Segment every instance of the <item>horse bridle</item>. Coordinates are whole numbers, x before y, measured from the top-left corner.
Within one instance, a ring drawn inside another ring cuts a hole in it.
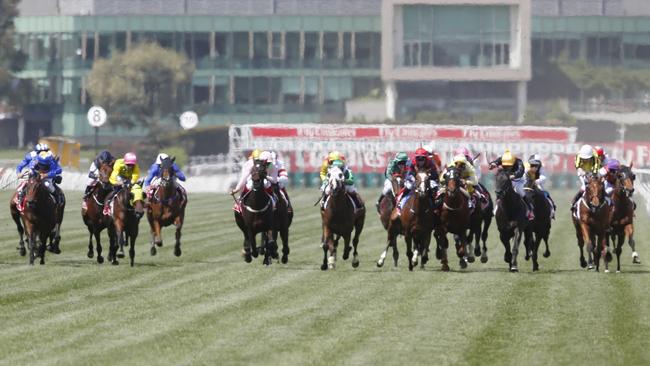
[[[589,192],[589,199],[583,199],[583,203],[590,211],[590,212],[594,213],[598,210],[599,210],[607,203],[605,199],[605,192],[604,188],[602,188],[600,193],[600,197],[598,197],[600,202],[597,206],[594,206],[591,201],[591,192]],[[598,179],[596,178],[590,178],[593,179]],[[587,191],[586,189],[585,194]]]

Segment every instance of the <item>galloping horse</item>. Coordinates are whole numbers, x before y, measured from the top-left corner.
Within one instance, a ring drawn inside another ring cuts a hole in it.
[[[429,184],[430,178],[426,172],[418,172],[415,177],[415,187],[413,196],[406,201],[401,211],[401,215],[397,217],[397,209],[394,209],[388,229],[388,242],[387,247],[381,255],[377,263],[380,268],[382,266],[389,246],[393,246],[393,256],[396,267],[399,255],[397,248],[396,240],[398,235],[404,235],[407,251],[407,257],[409,261],[409,270],[413,270],[420,259],[421,269],[428,261],[429,246],[434,223],[434,219],[431,189]],[[411,244],[415,244],[415,251]]]
[[[611,259],[611,254],[607,250],[607,238],[606,231],[609,229],[611,220],[611,210],[605,198],[604,184],[598,176],[590,173],[584,194],[577,203],[577,212],[572,216],[579,248],[580,250],[580,262],[582,269],[588,266],[589,270],[593,268],[594,259],[596,263],[596,271],[598,271],[600,258],[602,253],[606,252],[605,259],[606,271],[608,271],[608,264]],[[585,261],[583,250],[585,243],[587,244],[589,263]]]
[[[494,205],[492,198],[489,192],[479,183],[481,186],[487,202],[484,206],[481,202],[478,202],[470,217],[470,224],[468,239],[471,248],[472,240],[475,244],[474,249],[474,254],[477,258],[479,255],[482,263],[487,263],[488,259],[487,250],[487,241],[489,228],[492,222]],[[483,245],[480,245],[481,241]]]
[[[135,247],[135,243],[139,230],[139,222],[141,216],[137,213],[142,213],[143,209],[143,205],[142,201],[136,201],[135,206],[130,203],[134,196],[131,192],[131,182],[125,181],[122,186],[112,199],[112,203],[107,201],[105,204],[112,204],[112,214],[109,218],[109,230],[110,246],[108,259],[114,265],[120,264],[117,259],[118,255],[118,246],[122,254],[124,245],[130,245],[129,249],[130,265],[134,267]]]
[[[390,222],[391,216],[394,208],[395,208],[397,203],[396,198],[398,194],[403,187],[403,180],[400,176],[395,176],[391,178],[391,182],[392,188],[388,195],[384,196],[379,203],[378,208],[378,213],[382,224],[387,231]]]
[[[274,193],[278,199],[274,216],[273,225],[273,240],[277,243],[278,233],[282,241],[282,253],[281,262],[285,265],[288,261],[288,257],[290,250],[288,243],[289,233],[289,228],[292,222],[293,216],[293,211],[289,212],[288,201],[277,183],[272,184]]]
[[[273,237],[273,206],[272,197],[265,192],[264,183],[267,174],[266,169],[266,165],[262,162],[256,161],[251,171],[252,189],[241,197],[241,213],[234,211],[235,219],[238,226],[244,235],[243,254],[244,258],[247,263],[251,262],[253,257],[257,257],[259,253],[256,242],[256,235],[262,232],[262,237],[264,252],[264,257],[263,264],[268,265],[272,264],[272,259],[278,258],[277,245]]]
[[[497,202],[496,221],[501,241],[505,249],[504,261],[509,264],[509,268],[510,272],[518,272],[517,256],[522,238],[524,239],[524,245],[527,251],[531,245],[532,237],[529,222],[526,213],[527,208],[525,203],[513,187],[509,176],[506,171],[499,169],[496,174],[496,190]],[[514,237],[514,241],[511,249],[510,242]],[[538,270],[534,265],[533,267],[534,272]]]
[[[26,203],[23,210],[19,211],[16,206],[13,197],[10,204],[10,209],[12,217],[16,224],[20,237],[19,249],[21,257],[27,254],[22,234],[26,234],[29,251],[29,264],[33,265],[35,258],[40,257],[40,264],[45,264],[44,257],[46,248],[47,240],[55,229],[57,223],[58,217],[56,213],[57,208],[57,204],[45,185],[44,175],[37,174],[30,177],[25,186],[25,195],[24,199]]]
[[[634,189],[634,184],[635,176],[630,167],[622,166],[617,180],[612,199],[613,203],[613,209],[611,223],[612,232],[611,230],[612,241],[615,242],[615,252],[617,259],[617,272],[620,272],[620,258],[626,235],[629,244],[633,251],[633,263],[640,263],[638,254],[635,250],[635,243],[633,238],[634,232],[634,226],[633,222],[634,214],[634,203],[631,199]]]
[[[92,238],[95,237],[97,256],[97,262],[101,264],[104,260],[102,253],[102,248],[100,238],[101,231],[108,227],[110,219],[103,214],[103,209],[106,197],[111,192],[112,188],[109,182],[109,178],[112,171],[113,162],[102,164],[99,168],[99,176],[97,182],[91,191],[89,196],[84,201],[81,212],[82,218],[88,230],[89,234],[88,252],[87,253],[88,258],[93,258],[94,255]]]
[[[334,166],[329,169],[327,176],[328,181],[327,194],[321,213],[322,223],[322,237],[323,241],[322,245],[324,257],[321,270],[334,269],[336,265],[336,252],[339,240],[342,236],[344,240],[344,250],[343,259],[347,261],[350,251],[350,240],[353,229],[354,231],[354,237],[352,241],[353,247],[353,256],[352,265],[355,269],[359,264],[357,249],[360,234],[362,232],[365,219],[365,208],[359,208],[356,212],[351,198],[347,195],[344,180],[344,172],[338,167]]]
[[[185,210],[187,203],[187,198],[184,193],[177,185],[175,179],[173,166],[175,158],[168,158],[162,159],[161,164],[159,184],[155,189],[151,196],[147,210],[147,217],[151,230],[152,239],[150,251],[151,255],[156,255],[156,246],[161,247],[163,244],[161,232],[162,227],[169,226],[173,224],[176,228],[174,254],[177,257],[181,255],[181,230],[183,225]]]
[[[449,271],[447,252],[448,246],[447,232],[450,232],[456,235],[458,240],[456,247],[457,256],[459,257],[459,264],[461,268],[467,268],[467,262],[474,262],[474,258],[468,248],[468,241],[467,234],[470,222],[470,215],[469,200],[461,190],[461,175],[458,168],[450,166],[445,173],[446,177],[446,191],[442,206],[440,209],[440,216],[439,223],[436,225],[434,234],[437,244],[436,256],[441,262],[443,271]]]
[[[539,269],[538,260],[538,250],[543,239],[546,248],[543,255],[547,258],[551,255],[548,245],[548,240],[551,228],[551,221],[552,205],[548,200],[544,192],[539,189],[533,179],[527,179],[524,189],[526,193],[531,199],[533,203],[535,220],[531,222],[530,227],[533,237],[532,244],[526,254],[526,260],[532,255],[533,265],[533,270]]]

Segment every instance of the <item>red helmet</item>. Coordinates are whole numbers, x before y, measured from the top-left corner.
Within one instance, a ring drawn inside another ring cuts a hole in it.
[[[595,146],[594,149],[597,155],[597,156],[602,157],[606,154],[605,153],[603,147],[599,146]]]
[[[428,157],[429,154],[427,150],[421,147],[415,151],[415,157]]]

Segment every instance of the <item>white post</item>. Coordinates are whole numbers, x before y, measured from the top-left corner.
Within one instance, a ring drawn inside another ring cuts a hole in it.
[[[516,91],[517,97],[516,95],[517,101],[517,123],[522,124],[524,120],[527,104],[527,81],[518,81],[516,87],[517,93]]]
[[[24,148],[25,143],[24,139],[25,125],[25,121],[22,115],[23,114],[21,114],[18,120],[17,132],[18,144],[18,148],[22,149],[23,148]]]
[[[386,102],[386,116],[388,119],[395,120],[396,112],[397,91],[394,81],[388,81],[385,86]]]

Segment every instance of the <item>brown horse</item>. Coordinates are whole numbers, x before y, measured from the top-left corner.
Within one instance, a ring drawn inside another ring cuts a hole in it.
[[[147,217],[151,230],[152,239],[150,251],[151,255],[156,255],[156,246],[161,247],[163,244],[161,232],[162,228],[173,224],[176,228],[174,254],[177,257],[181,255],[181,230],[183,225],[187,198],[183,190],[177,186],[173,166],[176,157],[162,159],[161,164],[159,185],[155,187],[148,204],[147,213]]]
[[[526,255],[527,260],[532,256],[533,264],[533,271],[539,270],[538,257],[538,252],[541,242],[544,241],[546,249],[543,255],[546,257],[550,257],[550,251],[548,247],[548,239],[550,234],[552,218],[551,218],[552,206],[545,193],[539,189],[534,179],[527,179],[524,189],[526,193],[530,198],[533,203],[535,220],[531,221],[530,226],[533,238],[531,245]]]
[[[596,174],[591,174],[586,178],[588,179],[585,191],[583,195],[577,203],[578,208],[576,213],[572,216],[579,248],[580,250],[580,263],[582,268],[588,267],[591,270],[594,266],[593,261],[595,261],[596,271],[599,271],[599,263],[601,255],[605,253],[605,261],[606,267],[611,259],[611,255],[607,250],[607,231],[610,227],[611,217],[611,210],[606,200],[604,185],[601,179]],[[585,261],[583,248],[586,243],[587,247],[589,262]]]
[[[634,184],[635,176],[630,167],[622,166],[612,196],[613,206],[611,224],[612,232],[611,230],[612,241],[615,242],[615,252],[617,259],[617,272],[620,272],[620,258],[626,235],[629,244],[633,251],[633,263],[640,263],[638,254],[635,250],[633,217],[634,219],[634,203],[631,198],[634,191]]]
[[[288,257],[290,250],[288,243],[289,233],[289,228],[292,222],[293,216],[293,211],[289,211],[288,197],[285,197],[284,193],[277,183],[272,184],[274,193],[278,200],[276,205],[276,209],[274,213],[273,228],[273,239],[276,243],[279,234],[282,242],[282,253],[281,262],[285,265],[288,261]]]
[[[383,227],[387,230],[390,223],[391,216],[396,205],[396,198],[399,193],[403,187],[403,179],[398,176],[394,176],[390,178],[392,189],[388,194],[383,196],[378,205],[378,214]]]
[[[88,230],[89,234],[88,250],[87,254],[88,258],[94,258],[93,244],[92,240],[94,235],[96,244],[97,258],[97,262],[101,264],[104,262],[100,237],[101,231],[107,228],[110,220],[102,212],[107,195],[111,192],[112,188],[109,182],[109,178],[112,171],[113,162],[101,164],[98,170],[99,176],[89,195],[84,201],[81,212],[82,218]]]
[[[20,237],[19,249],[21,257],[27,254],[24,244],[23,235],[26,234],[29,250],[29,264],[33,265],[35,258],[40,257],[40,264],[45,264],[44,258],[48,237],[49,239],[57,225],[58,218],[57,211],[57,203],[45,185],[44,175],[37,174],[30,177],[25,186],[24,208],[22,211],[18,211],[13,198],[10,205],[11,214],[16,224]]]
[[[255,161],[254,165],[251,171],[252,189],[246,193],[240,199],[241,213],[234,211],[235,220],[237,224],[244,236],[243,253],[244,259],[247,263],[251,262],[253,257],[257,257],[259,254],[256,242],[256,235],[262,232],[262,238],[264,250],[264,256],[263,265],[270,265],[273,259],[278,258],[277,245],[273,237],[273,220],[274,216],[273,207],[273,199],[266,191],[264,185],[267,173],[265,163],[260,161]]]
[[[122,254],[125,245],[130,245],[129,249],[130,265],[134,267],[135,249],[135,243],[139,230],[140,213],[143,213],[143,202],[138,200],[133,206],[131,202],[133,195],[131,192],[131,183],[126,180],[113,197],[112,202],[112,214],[109,218],[109,225],[108,229],[110,241],[109,255],[108,260],[114,265],[118,265],[118,247]],[[111,203],[107,201],[105,205]]]
[[[321,266],[321,270],[334,269],[336,265],[336,252],[340,238],[344,238],[344,250],[343,259],[348,260],[350,251],[350,240],[353,229],[354,231],[354,237],[352,241],[353,249],[353,256],[352,265],[355,269],[359,264],[357,248],[359,237],[363,229],[365,218],[365,208],[361,207],[355,212],[354,204],[346,192],[346,188],[344,182],[344,172],[338,167],[334,166],[329,169],[327,176],[328,182],[326,191],[329,191],[325,198],[325,201],[321,210],[322,226],[322,234],[323,262]]]
[[[470,216],[469,199],[463,191],[460,171],[455,167],[452,166],[447,168],[446,175],[446,183],[444,197],[442,205],[440,209],[440,218],[435,228],[434,234],[437,244],[436,256],[441,262],[443,271],[449,271],[447,252],[448,245],[447,233],[452,233],[456,235],[458,241],[456,245],[456,251],[459,258],[459,264],[462,269],[466,268],[468,262],[473,262],[474,258],[472,252],[468,250],[469,245],[467,235],[470,222]]]
[[[397,212],[394,208],[388,228],[388,242],[387,247],[381,255],[377,263],[378,267],[382,267],[389,246],[393,246],[393,251],[394,265],[397,266],[399,255],[396,242],[398,235],[403,235],[405,239],[410,272],[419,262],[422,269],[428,261],[428,255],[431,238],[431,234],[434,225],[433,200],[431,191],[429,174],[425,172],[420,172],[415,175],[414,188],[413,194],[407,199],[402,208],[400,216]]]
[[[509,264],[509,268],[510,272],[518,272],[518,267],[517,258],[520,245],[523,237],[526,253],[530,247],[532,240],[532,234],[529,221],[527,217],[527,208],[525,203],[521,197],[514,189],[509,174],[500,168],[495,175],[496,183],[497,209],[495,215],[501,241],[505,249],[504,261]],[[511,249],[511,240],[514,240]],[[537,270],[534,266],[533,270]]]
[[[474,241],[474,255],[481,258],[481,263],[487,263],[488,259],[487,250],[487,241],[489,229],[494,215],[493,213],[494,205],[492,198],[489,192],[479,183],[482,189],[483,194],[487,202],[484,206],[481,202],[477,200],[477,204],[470,217],[470,225],[468,239],[471,249],[472,241]]]

